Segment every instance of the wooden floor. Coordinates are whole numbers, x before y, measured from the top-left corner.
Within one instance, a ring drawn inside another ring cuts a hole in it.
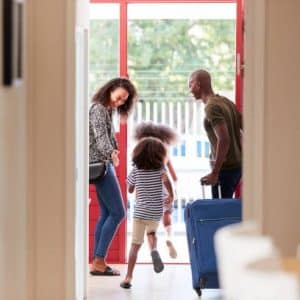
[[[170,300],[190,300],[188,299],[195,300],[199,298],[192,287],[191,274],[189,265],[176,265],[166,264],[163,272],[159,274],[154,273],[152,264],[138,264],[135,269],[131,290],[123,290],[119,285],[125,274],[127,266],[125,265],[116,265],[115,267],[121,271],[121,276],[107,277],[103,277],[89,276],[88,281],[88,300],[97,300],[101,299],[108,300]],[[218,300],[222,299],[220,290],[204,290],[201,300],[206,300],[211,299]]]

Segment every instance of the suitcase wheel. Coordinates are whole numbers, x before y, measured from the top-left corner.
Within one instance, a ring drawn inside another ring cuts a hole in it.
[[[199,297],[201,297],[202,293],[202,289],[204,289],[207,281],[207,278],[205,277],[203,277],[200,279],[199,286],[200,287],[194,288]]]
[[[204,277],[200,279],[200,283],[199,285],[200,287],[198,288],[203,289],[204,289],[206,285],[207,279],[208,278]]]
[[[199,288],[195,288],[195,291],[200,298],[202,294],[202,292],[200,286]]]

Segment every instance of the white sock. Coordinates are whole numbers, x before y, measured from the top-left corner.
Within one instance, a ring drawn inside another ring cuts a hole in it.
[[[172,227],[173,226],[169,225],[165,227],[166,233],[166,240],[167,240],[171,241],[172,239]]]

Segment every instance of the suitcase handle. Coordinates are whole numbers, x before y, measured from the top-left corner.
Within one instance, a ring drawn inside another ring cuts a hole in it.
[[[202,199],[206,199],[205,194],[205,190],[204,185],[201,181],[200,179],[200,181],[202,190]],[[216,184],[218,185],[218,194],[220,200],[222,198],[221,187],[220,183]]]

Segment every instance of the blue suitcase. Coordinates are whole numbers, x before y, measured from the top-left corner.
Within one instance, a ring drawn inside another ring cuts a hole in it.
[[[242,210],[241,207],[241,201],[236,199],[213,199],[209,200],[197,200],[187,205],[184,212],[184,217],[186,226],[187,238],[192,275],[193,287],[199,296],[201,296],[202,292],[201,290],[205,288],[219,288],[219,284],[216,259],[214,244],[214,235],[217,230],[227,225],[237,223],[241,221]]]

